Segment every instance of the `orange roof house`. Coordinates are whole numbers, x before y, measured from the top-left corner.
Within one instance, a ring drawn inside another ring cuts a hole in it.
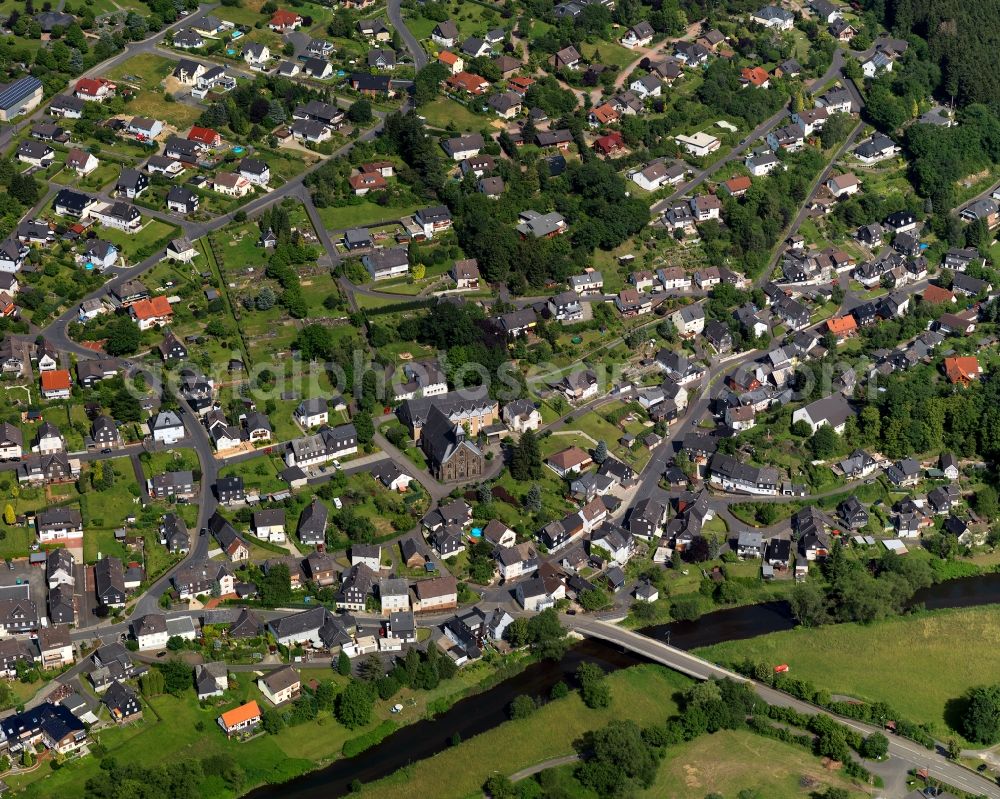
[[[854,335],[857,331],[857,323],[855,318],[852,314],[848,314],[842,317],[834,317],[826,321],[827,328],[829,332],[835,335],[838,341],[842,341],[847,338]]]
[[[259,707],[256,701],[252,701],[224,713],[217,719],[221,728],[230,736],[238,732],[251,729],[261,721],[262,715]]]
[[[131,305],[129,309],[132,316],[139,325],[140,330],[146,330],[157,324],[168,322],[172,317],[172,310],[169,302],[165,296],[161,295],[147,299],[143,299]]]
[[[604,136],[599,137],[595,142],[594,147],[598,152],[608,156],[624,148],[624,142],[622,134],[618,131],[614,131]]]
[[[69,371],[61,369],[41,372],[41,386],[42,394],[47,397],[60,396],[68,396],[72,385],[72,379]]]
[[[593,109],[590,115],[593,122],[600,125],[608,124],[619,120],[621,115],[618,111],[608,103],[605,103]]]
[[[448,78],[447,83],[453,88],[477,95],[483,94],[490,84],[483,78],[479,76],[468,72],[462,71]]]
[[[274,13],[269,23],[269,27],[273,30],[279,31],[294,30],[303,23],[303,19],[298,13],[283,9],[277,9]]]
[[[535,82],[534,80],[528,77],[520,76],[513,76],[508,81],[508,88],[513,91],[523,96]]]
[[[950,383],[958,385],[967,386],[981,375],[981,368],[976,357],[972,356],[945,357],[944,364],[944,371]]]
[[[464,61],[458,56],[450,51],[444,50],[438,54],[438,61],[448,68],[449,72],[454,74],[462,70],[459,65],[464,66]]]
[[[725,190],[730,196],[737,197],[741,197],[748,191],[752,184],[750,177],[744,175],[734,177],[724,182],[723,186]]]
[[[191,128],[186,140],[200,142],[201,143],[208,146],[216,146],[220,145],[222,140],[220,134],[214,130],[209,128],[195,126]]]
[[[751,68],[743,68],[741,71],[741,77],[744,82],[755,87],[766,87],[769,83],[769,74],[760,66]]]
[[[935,285],[930,285],[924,291],[922,295],[923,301],[930,304],[949,303],[956,303],[955,295],[951,291]]]

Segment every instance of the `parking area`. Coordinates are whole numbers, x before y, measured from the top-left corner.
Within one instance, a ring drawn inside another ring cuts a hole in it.
[[[24,597],[23,591],[27,591],[29,598],[35,602],[40,616],[45,615],[47,607],[46,603],[47,595],[45,580],[45,564],[30,566],[27,558],[11,560],[9,569],[5,562],[0,561],[0,597],[7,598]]]

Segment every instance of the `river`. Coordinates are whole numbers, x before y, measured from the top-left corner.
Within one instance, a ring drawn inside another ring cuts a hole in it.
[[[646,661],[616,647],[594,640],[585,640],[571,648],[559,663],[547,661],[533,665],[488,691],[459,701],[448,711],[430,720],[423,720],[402,728],[374,747],[352,758],[338,760],[328,766],[278,786],[263,786],[246,795],[248,799],[327,799],[349,793],[351,781],[371,782],[446,749],[456,732],[465,740],[507,721],[510,702],[521,693],[544,698],[558,681],[567,681],[582,662],[596,663],[607,671],[633,666]],[[647,627],[640,632],[686,650],[792,629],[795,623],[786,600],[711,612],[694,621]],[[929,610],[966,607],[1000,603],[1000,574],[990,574],[944,582],[917,591],[912,604],[922,604]]]

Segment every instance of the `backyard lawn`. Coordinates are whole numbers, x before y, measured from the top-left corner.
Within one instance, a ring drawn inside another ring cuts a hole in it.
[[[421,107],[420,114],[426,118],[428,126],[433,128],[444,129],[453,124],[455,129],[462,131],[478,131],[490,125],[492,120],[486,116],[477,114],[460,103],[447,97],[439,97],[432,102]]]
[[[164,247],[169,239],[177,235],[181,231],[178,227],[154,218],[147,217],[139,231],[133,234],[128,234],[116,229],[101,226],[99,235],[104,239],[114,244],[129,258],[135,260],[143,260],[135,255],[162,242]]]
[[[593,44],[587,43],[581,44],[581,54],[586,58],[603,64],[620,68],[624,68],[638,59],[642,53],[631,50],[617,43],[601,41]]]
[[[868,626],[848,624],[775,633],[738,642],[725,643],[701,650],[697,653],[719,663],[730,663],[748,657],[771,664],[788,663],[791,676],[814,682],[834,694],[842,694],[869,701],[884,700],[910,721],[928,724],[936,737],[944,739],[957,734],[952,726],[955,709],[951,704],[973,686],[995,683],[1000,666],[1000,609],[993,607],[938,611],[878,622]]]
[[[383,206],[369,200],[362,200],[356,204],[334,207],[319,208],[318,212],[326,228],[331,231],[341,230],[361,226],[377,224],[395,221],[402,217],[413,213],[419,206],[415,204],[410,204],[403,206]]]

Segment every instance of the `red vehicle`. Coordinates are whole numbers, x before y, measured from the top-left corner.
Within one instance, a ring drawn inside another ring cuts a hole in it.
[[[789,670],[789,666],[786,664],[781,664],[774,668],[775,673],[787,673]]]

